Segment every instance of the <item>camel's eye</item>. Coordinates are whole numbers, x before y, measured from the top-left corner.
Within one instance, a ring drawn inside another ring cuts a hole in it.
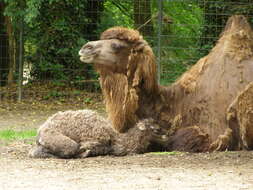
[[[121,43],[112,43],[111,45],[112,49],[115,49],[113,50],[118,51],[122,49],[127,47],[125,44]]]
[[[85,45],[85,49],[89,49],[89,50],[93,48],[91,45],[87,45],[86,47]]]

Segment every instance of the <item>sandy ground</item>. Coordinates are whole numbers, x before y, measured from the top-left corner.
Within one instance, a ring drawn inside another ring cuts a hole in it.
[[[111,156],[80,159],[32,159],[26,156],[32,145],[22,141],[14,141],[7,144],[0,141],[0,190],[110,190],[141,190],[166,190],[170,189],[181,190],[253,190],[253,152],[250,151],[213,153],[194,154],[188,153],[178,153],[171,155],[164,155],[152,153],[147,154],[121,157],[111,157]],[[0,115],[0,125],[1,129],[10,128],[21,129],[35,128],[53,113],[40,111],[23,113],[12,111],[11,114]]]

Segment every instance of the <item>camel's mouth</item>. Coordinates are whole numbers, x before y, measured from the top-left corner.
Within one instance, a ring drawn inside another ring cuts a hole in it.
[[[95,59],[99,54],[100,52],[99,47],[101,46],[94,44],[94,42],[89,42],[83,46],[79,51],[78,53],[80,57],[80,60],[85,63],[93,63]]]
[[[88,52],[88,53],[83,51],[82,48],[79,52],[80,60],[85,63],[93,63],[94,59],[97,55],[97,53],[95,52]]]
[[[94,55],[87,55],[85,56],[81,55],[80,58],[81,61],[85,63],[92,63],[94,58]]]

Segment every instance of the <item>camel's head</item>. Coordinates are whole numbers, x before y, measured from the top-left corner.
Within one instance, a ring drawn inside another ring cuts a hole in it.
[[[108,40],[104,40],[92,41],[87,43],[83,46],[79,52],[80,58],[81,61],[87,63],[92,63],[101,67],[114,67],[120,62],[124,62],[124,58],[126,60],[129,54],[129,44],[127,44],[127,42],[121,40],[115,39],[106,39]]]
[[[107,30],[101,34],[100,40],[96,41],[91,41],[87,43],[83,46],[79,52],[80,58],[81,61],[87,63],[93,63],[97,69],[104,68],[112,69],[113,72],[126,72],[127,67],[130,57],[133,53],[142,53],[147,45],[148,46],[147,42],[141,36],[138,31],[121,27],[114,27]]]
[[[100,40],[96,41],[91,41],[87,43],[83,46],[79,52],[80,58],[81,61],[87,63],[93,63],[97,71],[103,71],[104,74],[119,73],[123,74],[128,76],[129,80],[133,82],[136,81],[136,85],[140,84],[141,80],[143,82],[146,89],[154,88],[156,85],[156,70],[155,59],[152,50],[148,44],[139,33],[138,31],[121,27],[113,27],[103,32],[100,37]]]

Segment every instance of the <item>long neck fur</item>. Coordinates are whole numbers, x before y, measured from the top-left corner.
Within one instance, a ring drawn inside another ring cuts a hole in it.
[[[116,130],[120,132],[124,132],[131,127],[140,119],[152,116],[154,110],[152,110],[155,104],[155,99],[158,98],[159,100],[158,91],[158,87],[156,75],[156,66],[154,61],[155,59],[151,48],[148,45],[141,50],[143,51],[132,53],[130,54],[127,69],[127,73],[115,73],[111,71],[105,70],[107,71],[100,70],[100,82],[105,100],[106,106],[106,110],[108,114],[109,119]]]

